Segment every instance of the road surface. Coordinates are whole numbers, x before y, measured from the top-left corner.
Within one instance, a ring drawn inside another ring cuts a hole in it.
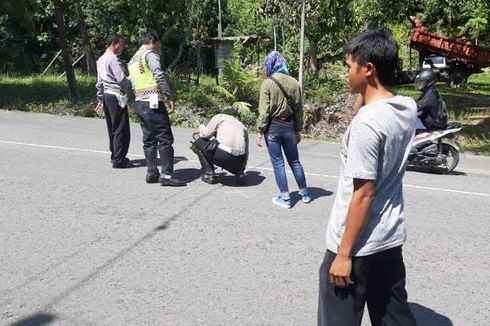
[[[267,152],[252,143],[246,186],[239,186],[231,176],[223,177],[221,184],[209,185],[200,181],[197,157],[188,149],[192,130],[174,128],[177,174],[190,182],[186,188],[170,188],[146,184],[139,125],[132,124],[131,158],[139,167],[126,170],[111,169],[104,120],[0,111],[0,325],[292,325],[299,326],[316,325],[318,271],[324,252],[324,236],[331,206],[335,195],[338,172],[338,144],[304,141],[300,145],[300,155],[314,199],[310,204],[297,203],[289,210],[274,206],[270,201],[277,191]],[[420,326],[490,325],[489,245],[490,213],[490,159],[464,155],[455,175],[435,175],[408,171],[404,181],[406,220],[409,236],[404,248],[409,300]],[[370,325],[366,314],[362,325]],[[290,178],[291,190],[295,190],[294,181]]]

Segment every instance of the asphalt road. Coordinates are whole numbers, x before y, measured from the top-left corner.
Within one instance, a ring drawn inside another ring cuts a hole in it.
[[[296,203],[291,210],[275,207],[270,200],[277,192],[267,152],[252,144],[246,186],[239,186],[232,177],[222,177],[222,184],[208,185],[200,181],[198,160],[188,147],[192,130],[175,128],[177,171],[180,176],[190,182],[186,188],[170,188],[144,184],[145,167],[141,166],[127,170],[113,170],[110,165],[105,124],[102,120],[0,111],[0,325],[288,325],[307,326],[316,324],[318,269],[324,253],[324,236],[330,210],[335,195],[338,171],[338,144],[305,141],[300,144],[300,155],[315,200],[311,204]],[[490,325],[490,268],[489,263],[490,159],[464,155],[455,175],[434,175],[409,171],[405,178],[405,209],[409,237],[404,249],[408,277],[407,286],[411,306],[421,326]],[[142,165],[141,133],[138,124],[132,124],[131,159]],[[296,189],[290,177],[291,190]],[[369,325],[367,316],[362,324]]]

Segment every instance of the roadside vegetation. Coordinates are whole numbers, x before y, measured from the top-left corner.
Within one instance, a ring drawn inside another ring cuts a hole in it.
[[[0,109],[93,117],[95,104],[95,61],[105,50],[104,40],[108,33],[119,33],[125,40],[125,49],[121,58],[126,63],[137,49],[137,38],[143,30],[154,30],[160,37],[160,57],[177,100],[176,112],[171,117],[175,125],[193,127],[233,103],[240,107],[240,119],[254,131],[257,116],[258,92],[263,77],[259,68],[266,53],[276,48],[286,58],[289,70],[293,76],[298,76],[300,59],[301,3],[296,0],[221,0],[221,16],[215,0],[159,0],[147,1],[125,0],[106,0],[103,5],[98,0],[1,0],[0,8]],[[419,63],[418,52],[410,49],[411,24],[409,16],[421,18],[428,30],[484,47],[490,47],[490,2],[482,0],[449,1],[445,0],[353,0],[339,1],[305,0],[306,17],[304,51],[305,128],[304,134],[315,139],[338,139],[352,118],[353,97],[346,91],[345,68],[342,63],[345,41],[358,33],[368,29],[384,27],[392,32],[399,45],[403,68],[416,70]],[[463,121],[465,129],[460,135],[467,150],[490,154],[489,136],[490,76],[489,72],[472,76],[465,87],[453,89],[441,84],[438,88],[448,101],[452,119]],[[231,55],[222,64],[220,77],[217,84],[216,50],[227,40],[217,38],[219,29],[224,37],[235,37]],[[411,85],[398,88],[400,93],[418,97]],[[132,120],[137,118],[132,110]]]
[[[171,116],[173,124],[184,127],[196,127],[199,122],[205,122],[225,106],[234,103],[249,103],[241,106],[240,119],[254,132],[257,115],[258,89],[263,76],[244,71],[241,67],[234,70],[227,70],[217,85],[215,77],[204,75],[200,76],[199,85],[194,82],[195,76],[184,77],[172,72],[168,72],[168,79],[176,94],[176,111]],[[95,78],[77,71],[77,79],[79,83],[80,101],[73,105],[66,97],[66,79],[59,75],[19,77],[0,76],[0,109],[89,117],[94,117],[95,97]],[[305,135],[314,139],[337,140],[352,118],[353,113],[351,109],[354,99],[346,90],[343,66],[337,65],[329,68],[330,78],[307,80],[305,84]],[[443,83],[437,85],[438,90],[447,101],[450,114],[450,120],[463,122],[464,130],[458,135],[465,150],[481,154],[490,155],[490,72],[471,76],[466,87],[452,88]],[[414,89],[413,85],[405,85],[397,89],[400,94],[417,98],[420,93]],[[130,105],[133,122],[138,120]]]

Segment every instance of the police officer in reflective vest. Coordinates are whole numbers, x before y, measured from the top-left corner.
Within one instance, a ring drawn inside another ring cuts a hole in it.
[[[157,34],[153,32],[146,32],[141,35],[138,41],[140,47],[131,60],[128,67],[135,94],[135,108],[140,120],[140,124],[143,132],[143,145],[147,166],[146,183],[159,183],[163,186],[186,186],[185,182],[175,178],[173,169],[174,151],[172,146],[174,141],[168,111],[172,112],[174,107],[173,98],[166,79],[162,70],[159,56],[156,52],[159,48],[159,42]],[[163,163],[162,170],[160,175],[157,166],[157,151]]]

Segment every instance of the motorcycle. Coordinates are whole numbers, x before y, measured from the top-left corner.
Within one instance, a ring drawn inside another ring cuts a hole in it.
[[[420,133],[416,134],[408,160],[408,167],[416,167],[427,168],[432,172],[440,172],[444,174],[450,173],[455,169],[459,162],[459,152],[462,152],[461,148],[455,134],[463,129],[461,123],[450,123],[444,130],[438,130],[424,131]]]

